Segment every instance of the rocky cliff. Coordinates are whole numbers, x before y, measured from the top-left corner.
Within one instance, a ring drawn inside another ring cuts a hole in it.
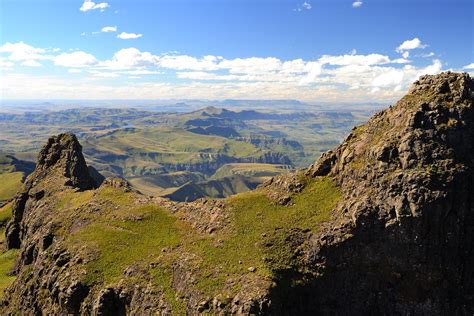
[[[290,290],[286,288],[274,288],[276,297],[291,297],[287,300],[274,299],[276,309],[292,313],[349,313],[404,314],[420,315],[447,314],[468,315],[474,312],[474,193],[473,188],[474,172],[474,81],[465,74],[444,73],[437,76],[424,76],[414,83],[408,94],[394,106],[375,115],[366,125],[355,128],[343,144],[327,153],[305,173],[311,177],[329,176],[335,180],[343,195],[334,212],[333,221],[307,239],[304,248],[304,267],[309,267],[314,277]],[[276,186],[280,192],[292,192],[300,188],[295,181],[274,181],[268,185],[274,195]],[[299,304],[303,298],[309,299],[307,304]]]
[[[98,188],[83,159],[80,146],[73,135],[65,134],[51,139],[40,154],[37,167],[13,202],[13,217],[6,232],[8,248],[20,248],[13,272],[17,277],[5,293],[0,310],[4,314],[94,314],[98,315],[197,314],[265,314],[274,315],[355,314],[473,315],[474,309],[474,193],[472,187],[474,180],[474,81],[466,74],[444,73],[439,75],[421,77],[397,104],[375,115],[366,125],[355,128],[341,145],[324,155],[309,169],[274,178],[255,191],[218,201],[203,199],[188,204],[143,196],[133,191],[124,180],[108,179]]]

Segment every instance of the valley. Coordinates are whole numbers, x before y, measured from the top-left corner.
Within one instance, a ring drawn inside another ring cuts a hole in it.
[[[1,150],[19,159],[34,161],[40,145],[51,135],[63,132],[73,132],[78,136],[84,148],[84,154],[87,162],[105,176],[118,176],[126,179],[141,192],[155,196],[163,196],[180,201],[191,200],[206,196],[220,198],[253,189],[270,177],[309,165],[315,158],[341,141],[353,126],[363,124],[377,108],[365,107],[333,110],[329,111],[317,106],[298,111],[291,111],[279,109],[272,112],[241,109],[231,110],[209,106],[201,109],[184,112],[176,112],[149,110],[145,108],[89,108],[57,110],[45,109],[38,111],[8,112],[0,113],[0,136]]]

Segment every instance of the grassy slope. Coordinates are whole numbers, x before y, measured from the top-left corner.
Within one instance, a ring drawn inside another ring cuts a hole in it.
[[[4,252],[0,252],[0,299],[3,295],[3,291],[14,281],[15,277],[9,275],[9,273],[13,267],[17,252],[16,250],[12,250]],[[7,204],[7,205],[0,209],[0,246],[3,242],[5,237],[5,226],[9,219],[11,218],[12,214],[11,204]]]
[[[289,170],[287,166],[283,165],[268,164],[254,163],[234,163],[230,164],[227,164],[218,169],[212,177],[214,179],[231,176],[238,174],[246,176],[255,177],[269,177],[278,175],[282,173],[285,173]]]
[[[8,200],[14,196],[21,186],[22,182],[22,179],[24,174],[21,172],[13,172],[11,173],[0,173],[0,202],[3,201]]]
[[[341,195],[330,179],[324,178],[312,182],[300,193],[293,197],[294,206],[277,206],[262,192],[248,192],[228,199],[229,206],[225,209],[230,213],[231,223],[230,228],[211,235],[198,233],[165,210],[152,204],[139,205],[134,203],[132,193],[126,193],[113,189],[101,189],[92,196],[88,192],[64,194],[62,201],[58,201],[58,208],[71,210],[84,204],[91,200],[96,203],[102,202],[109,207],[98,212],[88,213],[80,212],[73,215],[91,219],[93,223],[76,230],[72,234],[63,232],[72,247],[88,246],[89,251],[99,254],[97,258],[88,263],[85,281],[90,284],[116,282],[123,277],[123,270],[133,264],[149,272],[140,274],[143,282],[152,282],[163,289],[166,298],[176,312],[183,311],[183,302],[175,300],[175,291],[171,285],[173,265],[185,254],[194,261],[192,266],[196,267],[197,279],[196,289],[209,296],[225,293],[232,295],[240,288],[238,281],[230,288],[225,281],[230,279],[238,280],[249,275],[248,267],[256,267],[255,275],[272,279],[274,271],[284,269],[290,265],[293,254],[289,252],[281,237],[294,228],[317,230],[319,223],[328,219],[331,211]],[[263,234],[272,241],[272,247],[264,246],[262,242]],[[148,268],[151,262],[155,263],[153,268]]]
[[[9,274],[13,267],[18,250],[14,249],[16,250],[11,250],[4,252],[0,254],[0,299],[3,295],[4,289],[5,289],[14,281],[15,277],[10,275]]]
[[[141,152],[158,152],[164,154],[158,159],[162,162],[169,162],[174,163],[200,161],[198,153],[206,152],[209,153],[221,153],[236,157],[245,157],[254,155],[259,153],[259,149],[250,144],[217,136],[203,135],[195,134],[181,129],[169,128],[155,128],[135,131],[120,131],[108,136],[89,141],[97,148],[117,154],[131,154]]]

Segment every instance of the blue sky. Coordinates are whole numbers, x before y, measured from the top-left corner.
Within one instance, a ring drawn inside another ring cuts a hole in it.
[[[214,99],[236,98],[249,99],[295,99],[314,102],[321,101],[374,101],[389,102],[402,95],[410,83],[422,74],[439,72],[443,70],[474,71],[474,2],[470,0],[325,0],[287,1],[175,0],[171,1],[117,0],[1,0],[0,5],[0,90],[2,99],[141,99],[182,99],[191,98]]]

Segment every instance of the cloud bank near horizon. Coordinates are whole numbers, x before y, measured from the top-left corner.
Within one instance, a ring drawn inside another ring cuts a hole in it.
[[[401,96],[411,83],[423,74],[434,74],[443,70],[443,62],[433,53],[419,55],[411,60],[408,52],[421,51],[428,46],[415,37],[396,46],[393,56],[377,53],[359,54],[354,49],[350,53],[339,55],[323,55],[311,60],[296,59],[284,60],[274,57],[253,57],[228,59],[224,57],[211,55],[197,57],[183,54],[156,54],[133,47],[120,49],[107,59],[100,59],[90,53],[79,50],[63,52],[58,49],[38,48],[23,42],[7,43],[0,46],[0,70],[2,74],[1,97],[5,99],[37,98],[74,99],[185,99],[197,98],[202,99],[295,99],[305,101],[327,101],[362,102],[366,101],[389,102]],[[42,73],[28,70],[42,68]]]

